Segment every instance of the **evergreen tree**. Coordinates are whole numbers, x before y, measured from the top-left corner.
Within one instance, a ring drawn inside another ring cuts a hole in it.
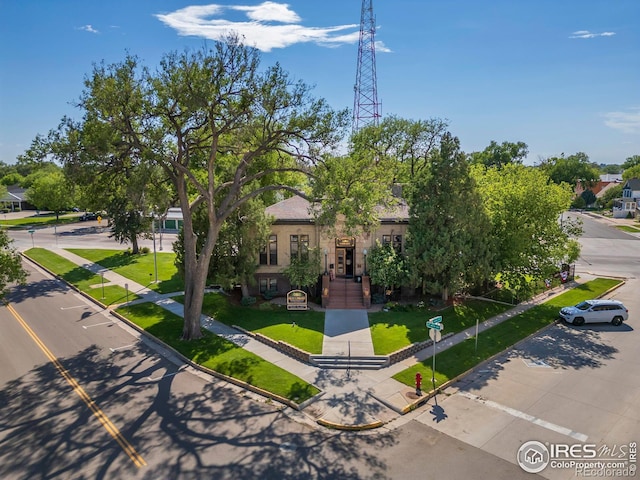
[[[423,291],[440,291],[443,299],[447,300],[450,292],[455,292],[466,286],[481,282],[489,277],[493,258],[493,245],[490,234],[490,223],[482,205],[482,200],[469,173],[469,167],[464,153],[460,151],[459,140],[448,133],[443,136],[439,149],[428,166],[420,171],[408,188],[408,201],[410,212],[407,245],[408,256],[411,260],[412,278],[415,285],[422,287]]]

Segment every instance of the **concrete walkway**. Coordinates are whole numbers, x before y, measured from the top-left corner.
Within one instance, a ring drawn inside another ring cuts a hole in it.
[[[433,351],[431,347],[422,350],[412,357],[380,370],[324,370],[298,361],[204,314],[201,319],[203,327],[258,355],[268,361],[317,386],[324,393],[303,408],[301,413],[290,409],[289,414],[309,423],[317,422],[338,427],[356,427],[384,424],[400,417],[402,412],[419,400],[414,389],[394,380],[391,376],[430,357]],[[373,347],[366,310],[327,310],[325,314],[325,335],[323,345],[323,355],[346,355],[359,356],[373,355]],[[135,293],[142,298],[129,303],[152,302],[183,317],[183,306],[170,298],[183,292],[160,294],[128,279],[61,248],[53,248],[55,253],[95,273],[103,274],[108,283],[123,286],[127,284],[130,292]],[[480,332],[553,297],[562,293],[570,285],[565,285],[546,292],[502,314],[485,321],[478,326]],[[442,351],[466,339],[475,335],[475,326],[437,343],[436,353]],[[589,280],[583,277],[581,281]]]
[[[366,310],[326,310],[325,315],[323,349],[323,355],[330,356],[370,356],[374,355],[373,344]]]

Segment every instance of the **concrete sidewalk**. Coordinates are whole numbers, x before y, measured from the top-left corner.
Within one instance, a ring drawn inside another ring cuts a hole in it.
[[[432,346],[425,348],[412,357],[388,367],[377,370],[337,370],[321,369],[294,359],[206,315],[202,315],[201,321],[204,328],[227,339],[316,386],[322,390],[322,394],[303,406],[301,413],[291,410],[289,414],[308,423],[318,423],[336,428],[357,429],[376,427],[398,418],[406,411],[424,399],[415,395],[415,389],[394,380],[392,376],[430,357],[433,352]],[[323,346],[323,355],[343,355],[364,356],[373,355],[373,347],[366,310],[326,310],[325,315],[325,336]],[[108,283],[123,286],[127,284],[130,291],[142,297],[129,303],[152,302],[183,317],[183,306],[170,298],[181,293],[161,294],[61,248],[51,249],[61,256],[97,274],[103,274]],[[564,292],[569,285],[564,285],[548,291],[502,314],[487,320],[479,325],[479,333]],[[475,326],[445,339],[436,345],[436,352],[440,352],[475,335]]]

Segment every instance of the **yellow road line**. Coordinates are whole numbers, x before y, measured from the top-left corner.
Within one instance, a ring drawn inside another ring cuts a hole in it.
[[[115,425],[110,420],[85,391],[69,373],[47,347],[39,338],[20,315],[10,304],[6,304],[7,308],[34,341],[56,367],[63,377],[86,404],[103,426],[121,447],[138,468],[147,465],[146,461],[139,455],[135,449],[126,439]]]

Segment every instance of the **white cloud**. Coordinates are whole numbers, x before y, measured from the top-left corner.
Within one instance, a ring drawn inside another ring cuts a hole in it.
[[[605,125],[611,128],[627,133],[640,133],[640,107],[636,107],[627,111],[609,112],[604,114],[605,120]]]
[[[99,32],[99,31],[93,28],[92,25],[88,24],[81,27],[78,27],[79,30],[81,30],[92,33],[98,34]]]
[[[290,9],[288,4],[267,1],[255,6],[213,4],[197,6],[189,6],[170,13],[155,15],[159,20],[177,31],[179,35],[201,37],[213,40],[222,40],[232,32],[238,34],[246,44],[267,52],[275,48],[284,48],[299,43],[313,43],[327,47],[332,47],[344,44],[357,44],[359,39],[359,24],[353,24],[324,27],[309,27],[302,25],[300,16],[294,11]],[[246,13],[247,21],[230,21],[223,16],[233,11]],[[376,47],[384,52],[389,50],[380,42],[376,42]]]
[[[611,32],[593,33],[587,30],[579,30],[581,31],[576,31],[571,34],[568,38],[576,38],[585,39],[599,37],[606,37],[613,36],[617,33]]]

